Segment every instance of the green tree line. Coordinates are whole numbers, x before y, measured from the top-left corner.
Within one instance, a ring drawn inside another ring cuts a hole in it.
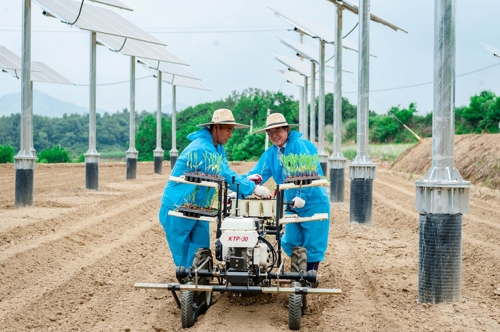
[[[227,108],[232,110],[237,122],[249,124],[252,119],[254,131],[264,127],[268,108],[271,113],[280,112],[284,114],[290,123],[298,123],[299,104],[297,100],[280,92],[264,91],[250,88],[240,92],[233,91],[227,98],[186,108],[177,114],[177,149],[180,153],[189,143],[188,134],[199,129],[197,125],[209,122],[214,111],[220,108]],[[384,115],[369,111],[369,140],[373,143],[405,143],[414,142],[418,139],[406,129],[404,124],[421,137],[430,137],[432,133],[432,113],[419,116],[416,103],[410,103],[407,107],[393,106]],[[65,114],[60,118],[52,118],[35,115],[33,119],[34,146],[37,152],[57,146],[68,149],[73,159],[88,150],[88,114]],[[500,97],[489,91],[484,91],[471,97],[469,105],[455,108],[455,126],[457,134],[476,133],[498,133],[500,118]],[[100,114],[96,114],[97,146],[98,152],[125,151],[129,145],[129,111],[125,109],[120,112]],[[234,132],[232,139],[225,145],[229,160],[256,160],[264,150],[265,134],[250,134],[248,129],[239,129]],[[136,137],[136,147],[139,152],[139,160],[153,160],[153,151],[156,146],[156,114],[143,111],[136,115],[137,132]],[[0,117],[0,146],[10,146],[19,151],[20,127],[20,113]],[[342,99],[342,143],[355,142],[357,129],[357,107],[351,104],[347,98]],[[169,153],[172,143],[171,131],[172,127],[171,117],[164,114],[162,118],[162,147],[165,151],[165,159],[169,159]],[[333,120],[333,107],[334,97],[332,93],[325,95],[325,124],[331,127]],[[330,130],[321,128],[327,132],[326,138],[331,143],[334,138]],[[316,138],[320,128],[316,127]]]

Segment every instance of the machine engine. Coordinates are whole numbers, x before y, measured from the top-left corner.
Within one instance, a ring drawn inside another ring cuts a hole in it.
[[[234,217],[228,217],[223,220],[221,224],[221,230],[220,243],[216,244],[216,258],[226,263],[228,277],[234,273],[233,283],[244,283],[251,275],[257,275],[262,271],[266,271],[269,263],[269,255],[270,249],[266,243],[259,235],[259,231],[260,220],[256,218]]]

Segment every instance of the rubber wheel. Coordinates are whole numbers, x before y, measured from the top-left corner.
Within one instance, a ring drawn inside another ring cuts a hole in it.
[[[292,249],[291,266],[291,272],[298,272],[302,271],[307,272],[307,250],[303,247],[295,247]]]
[[[199,313],[204,313],[208,308],[211,304],[212,300],[212,292],[196,292],[195,297],[196,303],[197,301]],[[197,269],[208,257],[212,257],[210,250],[205,248],[199,248],[195,254],[193,261],[192,268]],[[208,285],[211,278],[200,277],[198,281],[198,285]],[[213,260],[211,259],[204,267],[202,270],[205,271],[213,271]]]
[[[289,315],[288,322],[290,330],[300,330],[303,311],[303,295],[299,294],[289,294]],[[300,283],[294,280],[291,284],[291,288],[297,288],[302,287]]]
[[[193,291],[182,291],[181,302],[181,318],[182,328],[189,328],[193,326],[196,319],[197,313],[196,306],[195,295]],[[194,282],[188,282],[187,285],[194,285]]]

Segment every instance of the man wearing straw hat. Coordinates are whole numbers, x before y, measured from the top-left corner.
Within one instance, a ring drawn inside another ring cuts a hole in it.
[[[161,200],[162,204],[159,213],[159,219],[165,231],[167,240],[176,266],[190,267],[193,262],[194,255],[199,248],[210,248],[209,223],[205,221],[199,221],[191,219],[169,216],[168,212],[183,204],[188,197],[194,198],[193,204],[205,206],[206,202],[210,202],[214,194],[215,189],[194,191],[197,186],[168,181]],[[170,175],[179,177],[189,170],[188,165],[188,155],[192,161],[194,157],[200,163],[196,169],[203,171],[213,165],[204,165],[204,156],[211,154],[222,157],[219,175],[223,177],[231,190],[236,190],[236,184],[232,182],[233,176],[239,185],[239,191],[245,195],[255,194],[268,199],[271,195],[267,188],[260,186],[231,170],[227,162],[225,150],[222,145],[226,143],[231,137],[234,129],[249,127],[242,124],[236,123],[231,110],[225,109],[218,109],[213,114],[211,122],[198,125],[201,129],[187,136],[192,141],[183,151],[178,158]]]
[[[325,187],[308,187],[310,188],[292,189],[284,191],[285,195],[285,201],[293,203],[292,207],[300,217],[309,217],[317,213],[328,213],[328,220],[286,224],[285,234],[281,240],[283,249],[290,258],[294,247],[304,247],[307,251],[307,270],[318,270],[319,264],[324,258],[324,254],[327,248],[330,213],[330,203]],[[262,133],[266,132],[273,145],[266,150],[257,163],[248,174],[261,174],[263,183],[272,176],[277,185],[284,183],[285,176],[281,161],[281,155],[297,154],[317,155],[317,151],[314,145],[309,141],[301,138],[302,134],[297,131],[291,131],[289,128],[299,126],[294,124],[289,124],[283,115],[279,113],[272,113],[267,118],[265,128],[254,133]],[[317,168],[318,175],[323,176],[321,167],[318,161]]]

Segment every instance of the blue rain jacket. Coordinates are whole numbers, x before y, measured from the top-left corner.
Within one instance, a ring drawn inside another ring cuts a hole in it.
[[[328,196],[325,187],[311,187],[307,188],[295,189],[285,190],[284,202],[290,202],[294,197],[298,196],[305,200],[305,207],[294,209],[300,217],[309,217],[317,213],[328,213],[328,219],[321,221],[314,221],[295,224],[287,224],[285,234],[281,240],[282,247],[286,254],[291,256],[293,247],[298,246],[302,246],[306,248],[308,262],[318,262],[324,260],[324,254],[327,248],[330,220],[330,205]],[[260,174],[263,178],[262,182],[265,183],[271,176],[278,185],[284,183],[285,176],[281,162],[278,158],[278,147],[274,145],[266,150],[257,163],[250,171],[247,175],[256,174]],[[318,154],[315,146],[309,141],[301,138],[302,133],[295,131],[290,131],[284,153],[285,155],[292,154]],[[318,174],[323,176],[322,170],[319,162],[317,168]]]
[[[209,205],[215,193],[215,189],[211,188],[168,181],[161,199],[162,204],[159,213],[159,220],[165,231],[167,240],[176,266],[191,267],[197,248],[210,248],[209,222],[199,221],[191,219],[169,216],[168,212],[175,209],[183,204],[198,187],[195,196],[194,203],[201,206]],[[179,177],[185,173],[193,170],[188,167],[188,154],[196,154],[198,163],[202,162],[197,171],[206,171],[206,165],[204,165],[204,154],[214,153],[218,156],[223,155],[220,175],[224,177],[231,190],[236,191],[236,184],[232,184],[232,176],[239,185],[239,191],[246,196],[254,191],[255,183],[239,175],[230,169],[227,162],[225,150],[222,145],[214,146],[212,137],[208,128],[204,128],[188,135],[188,139],[192,141],[183,151],[178,158],[170,176]]]

